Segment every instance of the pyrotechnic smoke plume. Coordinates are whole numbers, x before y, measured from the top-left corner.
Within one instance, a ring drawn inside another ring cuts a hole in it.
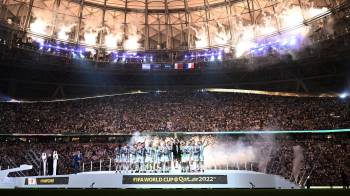
[[[297,182],[298,178],[300,174],[301,169],[303,166],[304,155],[303,154],[303,148],[299,145],[295,146],[293,146],[293,152],[294,156],[293,163],[292,175],[295,181]]]
[[[327,11],[327,8],[317,8],[311,3],[303,3],[303,7],[292,5],[290,1],[280,1],[276,6],[273,12],[266,10],[261,10],[261,19],[254,24],[248,23],[244,21],[243,17],[237,15],[230,20],[230,26],[220,20],[208,24],[208,26],[201,25],[198,28],[190,27],[194,32],[195,39],[194,42],[196,48],[205,48],[209,47],[209,39],[212,45],[226,45],[235,48],[235,56],[239,58],[247,56],[259,43],[259,39],[264,36],[277,33],[287,28],[298,27],[285,33],[282,33],[276,36],[275,41],[278,40],[280,44],[288,46],[290,49],[280,50],[282,49],[274,50],[278,53],[285,54],[291,53],[291,50],[298,50],[308,44],[308,37],[312,26],[307,26],[303,25],[304,20],[317,16]],[[82,35],[84,43],[91,45],[96,45],[99,41],[97,39],[100,32],[104,30],[104,45],[108,48],[116,48],[118,44],[122,41],[124,31],[121,27],[122,22],[114,22],[106,26],[102,26],[102,12],[91,8],[84,8],[94,14],[85,14],[82,26]],[[34,20],[30,25],[30,29],[33,33],[43,35],[50,35],[54,21],[56,24],[57,37],[62,40],[68,40],[69,34],[77,22],[67,15],[71,14],[68,10],[60,9],[60,14],[56,16],[56,20],[53,20],[53,15],[51,11],[40,9],[33,9],[32,14]],[[139,22],[137,17],[133,18],[128,18],[127,30],[123,46],[127,50],[135,50],[140,49],[141,34],[139,31]],[[320,26],[324,27],[325,31],[331,34],[335,33],[333,27],[335,21],[330,17],[324,20]],[[212,17],[221,18],[226,16],[220,13],[214,14],[213,12]],[[116,23],[120,24],[112,26]]]

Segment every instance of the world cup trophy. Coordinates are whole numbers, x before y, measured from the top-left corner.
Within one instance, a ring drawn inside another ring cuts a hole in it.
[[[54,151],[53,154],[53,175],[56,175],[57,173],[57,169],[58,155],[57,151]]]

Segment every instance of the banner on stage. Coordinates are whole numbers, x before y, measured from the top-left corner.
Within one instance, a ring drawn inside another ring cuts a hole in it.
[[[69,177],[51,177],[53,178],[47,177],[49,178],[26,178],[25,181],[25,185],[67,185],[69,182]]]
[[[124,175],[123,178],[123,184],[227,184],[227,175]]]

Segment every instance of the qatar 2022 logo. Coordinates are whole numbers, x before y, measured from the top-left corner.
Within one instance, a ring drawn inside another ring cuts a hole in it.
[[[123,178],[123,184],[227,184],[227,175],[124,175]]]

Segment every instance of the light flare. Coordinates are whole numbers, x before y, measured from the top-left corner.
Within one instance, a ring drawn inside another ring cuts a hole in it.
[[[84,33],[84,43],[88,45],[96,45],[97,41],[98,32],[91,30]]]
[[[39,18],[36,18],[34,22],[30,24],[30,31],[36,34],[46,35],[47,33],[48,23],[44,20],[43,19],[38,17]]]
[[[140,45],[139,41],[141,39],[141,35],[138,32],[137,25],[133,24],[129,24],[128,27],[128,38],[124,41],[123,45],[124,49],[129,50],[136,50],[140,48],[141,47],[141,43]]]
[[[134,35],[130,35],[129,34],[128,39],[125,40],[123,45],[124,47],[124,49],[129,50],[136,50],[140,48],[140,44],[139,42],[140,36],[138,35],[132,34]]]
[[[59,28],[59,30],[57,34],[58,39],[65,41],[67,41],[69,38],[69,32],[70,34],[72,27],[75,25],[70,25],[68,26],[63,26]]]
[[[122,35],[121,34],[111,33],[109,35],[108,33],[105,37],[105,46],[108,48],[116,48],[118,44],[122,39]]]
[[[205,27],[202,27],[200,30],[194,29],[195,33],[196,40],[195,43],[195,47],[198,48],[207,48],[209,45],[208,35]]]

